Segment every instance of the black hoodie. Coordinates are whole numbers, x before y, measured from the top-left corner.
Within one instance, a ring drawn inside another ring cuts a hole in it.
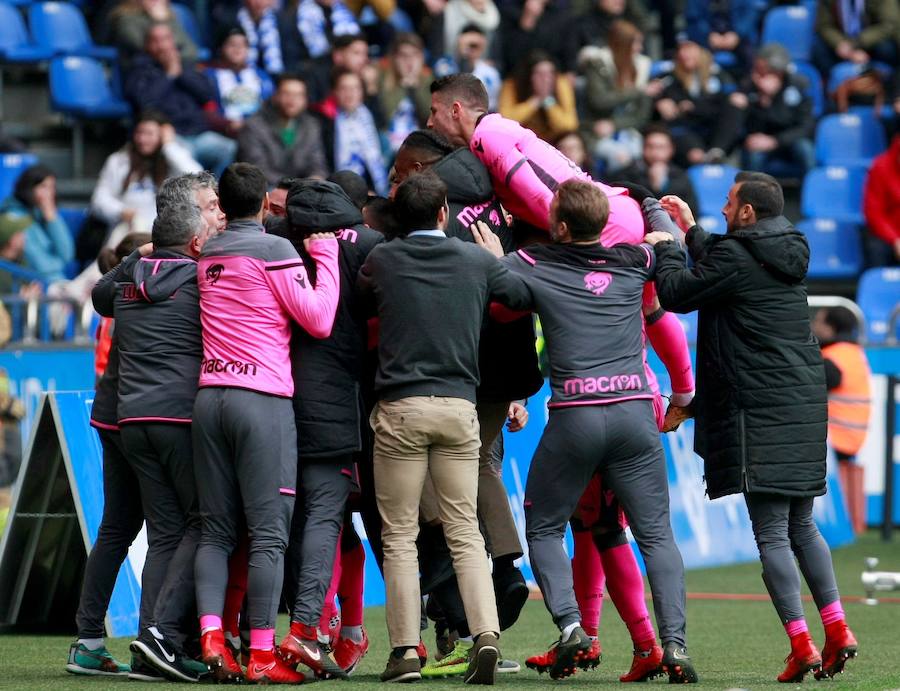
[[[479,365],[480,381],[476,398],[481,401],[504,402],[526,398],[539,390],[543,382],[538,366],[532,317],[529,316],[504,324],[485,319],[479,347]],[[516,249],[512,231],[507,225],[500,202],[494,194],[490,176],[486,168],[470,150],[461,148],[448,155],[431,168],[447,185],[450,217],[445,233],[449,236],[468,242],[475,242],[469,227],[477,220],[485,222],[500,238],[504,251],[508,253]]]
[[[824,494],[827,409],[824,366],[818,343],[811,331],[805,281],[809,257],[807,239],[782,215],[721,235],[712,235],[695,226],[685,238],[695,266],[685,270],[683,253],[674,242],[657,243],[657,288],[662,307],[679,313],[699,309],[697,368],[695,451],[704,458],[707,492],[711,498],[744,491],[799,496]]]
[[[339,241],[340,299],[331,335],[326,339],[313,339],[302,328],[294,327],[291,344],[292,371],[295,385],[294,406],[298,435],[298,451],[302,458],[328,458],[349,454],[362,448],[360,431],[362,402],[361,385],[365,378],[364,363],[367,347],[367,316],[359,305],[355,289],[357,274],[371,249],[384,240],[382,235],[364,225],[360,211],[337,184],[325,181],[304,180],[291,188],[287,200],[288,223],[269,232],[283,233],[293,242],[310,270],[310,279],[315,281],[314,262],[304,250],[302,239],[313,232],[336,231]]]
[[[92,293],[94,307],[101,316],[114,317],[119,356],[118,423],[142,422],[190,423],[199,380],[202,346],[196,259],[183,254],[167,250],[159,250],[142,259],[137,251],[99,280]]]

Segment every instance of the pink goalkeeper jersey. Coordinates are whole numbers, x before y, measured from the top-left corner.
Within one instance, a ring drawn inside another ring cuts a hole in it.
[[[326,339],[331,333],[339,297],[338,246],[335,239],[314,241],[308,251],[316,261],[316,287],[311,285],[302,260],[289,242],[282,238],[265,234],[262,226],[254,222],[241,221],[230,223],[225,231],[205,243],[198,265],[198,279],[203,340],[203,356],[200,375],[200,387],[235,387],[290,398],[294,390],[289,351],[292,319],[314,337]]]
[[[546,232],[549,228],[549,210],[556,187],[562,182],[574,178],[592,182],[602,189],[609,199],[610,212],[607,224],[601,234],[601,242],[606,248],[621,243],[640,244],[645,234],[643,216],[638,202],[630,197],[626,188],[613,187],[595,180],[550,144],[538,138],[534,132],[515,121],[505,118],[498,114],[487,114],[479,120],[470,143],[470,149],[487,168],[491,176],[495,192],[505,208],[518,218]]]

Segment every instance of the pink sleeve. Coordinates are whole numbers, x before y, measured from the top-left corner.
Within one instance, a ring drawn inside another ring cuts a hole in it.
[[[647,325],[647,334],[655,351],[665,366],[670,377],[673,393],[689,393],[694,391],[694,380],[689,350],[684,330],[675,313],[666,312],[663,317],[651,325]]]
[[[306,269],[298,259],[270,262],[266,264],[266,279],[279,303],[292,318],[312,336],[318,338],[327,338],[331,333],[339,297],[338,258],[338,244],[335,239],[315,240],[310,244],[309,253],[316,261],[316,288],[311,287]]]

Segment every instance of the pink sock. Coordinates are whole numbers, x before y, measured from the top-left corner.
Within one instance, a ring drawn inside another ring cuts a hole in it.
[[[338,591],[341,606],[342,626],[363,626],[363,602],[365,559],[365,550],[361,542],[349,550],[341,554],[341,573]]]
[[[574,555],[572,561],[573,582],[576,599],[580,610],[582,627],[589,636],[598,636],[602,605],[602,598],[604,583],[604,573],[600,555],[595,545],[590,531],[586,530],[573,531],[574,545]]]
[[[335,602],[335,598],[340,580],[342,568],[340,546],[340,537],[339,535],[333,566],[332,578],[327,592],[325,596],[323,608],[319,623],[319,631],[325,635],[330,631],[332,617],[336,614]]]
[[[654,350],[663,362],[670,377],[673,393],[688,393],[694,391],[694,380],[689,350],[685,333],[675,313],[666,312],[662,318],[652,324],[647,324],[646,331]]]
[[[802,633],[808,632],[807,624],[804,618],[800,618],[785,623],[784,626],[786,632],[789,637],[792,638]]]
[[[604,570],[606,574],[608,592],[621,618],[626,625],[636,647],[651,641],[655,641],[656,636],[651,623],[646,603],[643,578],[630,545],[624,544],[600,552]]]
[[[250,648],[254,650],[263,650],[270,651],[274,649],[274,645],[275,629],[255,629],[251,628],[250,635]]]
[[[845,619],[845,614],[840,600],[839,599],[822,608],[820,611],[822,622],[825,626]]]
[[[199,618],[201,632],[210,629],[222,629],[222,619],[220,616],[207,614],[208,615],[201,615]]]

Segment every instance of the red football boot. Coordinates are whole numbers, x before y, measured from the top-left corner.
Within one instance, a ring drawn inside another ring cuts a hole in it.
[[[420,641],[416,649],[417,654],[420,662],[420,666],[423,667],[425,666],[428,660],[428,652],[423,640],[420,639]]]
[[[201,635],[201,641],[202,661],[207,664],[215,681],[222,683],[236,683],[242,681],[244,677],[242,669],[236,662],[230,646],[226,644],[223,631],[219,629],[213,629]]]
[[[822,657],[813,642],[808,632],[804,632],[791,637],[791,653],[785,660],[787,664],[785,670],[776,678],[780,683],[800,683],[808,672],[818,672],[822,664]]]
[[[655,678],[663,673],[662,664],[661,665],[663,652],[660,646],[654,642],[648,646],[633,650],[633,659],[631,667],[628,673],[620,676],[620,682],[639,682]]]
[[[304,675],[293,669],[275,655],[273,650],[263,650],[251,649],[249,663],[247,667],[246,680],[251,683],[272,684],[296,684],[303,683],[305,679]]]
[[[586,670],[595,668],[599,665],[602,655],[600,643],[597,639],[590,640],[589,645],[584,646],[586,635],[580,627],[564,642],[556,641],[546,653],[536,655],[526,659],[526,666],[540,673],[547,671],[553,679],[561,679],[576,673],[576,667]]]
[[[858,644],[852,632],[847,625],[844,619],[825,626],[826,641],[822,653],[822,668],[815,673],[816,680],[831,677],[842,672],[846,661],[857,656]]]
[[[333,652],[319,641],[316,628],[292,621],[290,625],[290,630],[279,646],[279,652],[282,660],[292,667],[302,664],[308,667],[317,675],[326,675],[344,678],[348,675],[338,664],[334,658]]]
[[[334,649],[334,657],[339,666],[345,671],[347,675],[350,675],[358,664],[367,653],[369,646],[369,640],[367,634],[363,628],[363,638],[362,642],[358,643],[348,638],[338,637]]]

